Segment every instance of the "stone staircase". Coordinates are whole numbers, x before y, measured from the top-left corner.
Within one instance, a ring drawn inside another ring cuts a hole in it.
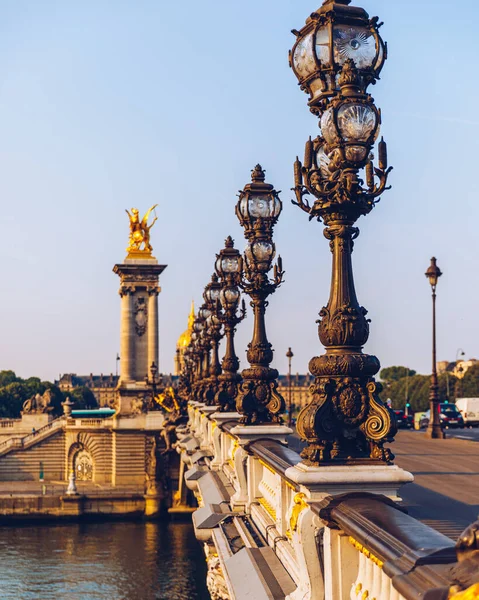
[[[0,456],[7,454],[13,450],[26,449],[41,441],[50,437],[66,425],[66,417],[62,416],[52,421],[43,427],[23,437],[12,437],[5,441],[0,443]]]

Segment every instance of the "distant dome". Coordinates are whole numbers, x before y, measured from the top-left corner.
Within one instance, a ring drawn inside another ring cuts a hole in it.
[[[177,348],[184,351],[191,341],[191,337],[193,330],[193,325],[195,317],[194,302],[192,302],[190,313],[188,319],[188,328],[182,333],[178,339],[177,344]]]

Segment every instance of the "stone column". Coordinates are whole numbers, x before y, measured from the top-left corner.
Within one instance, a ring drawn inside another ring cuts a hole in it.
[[[159,367],[159,346],[158,313],[158,295],[160,291],[160,287],[155,287],[148,290],[149,295],[148,308],[148,372],[153,361]]]
[[[133,289],[121,287],[120,291],[121,301],[121,319],[120,342],[120,376],[121,382],[128,382],[133,380],[134,340],[133,336],[134,332],[133,319]]]

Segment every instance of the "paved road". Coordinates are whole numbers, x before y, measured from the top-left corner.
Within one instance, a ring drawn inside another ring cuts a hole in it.
[[[471,441],[479,442],[479,428],[468,428],[470,427],[462,429],[446,429],[445,431],[447,438],[465,439]]]
[[[400,493],[410,514],[456,540],[462,530],[478,518],[479,510],[479,444],[461,438],[470,435],[478,442],[478,430],[448,430],[445,434],[452,433],[444,440],[428,440],[423,432],[409,431],[400,431],[392,448],[396,456],[396,464],[413,473],[416,481],[403,487]]]
[[[428,440],[423,431],[409,431],[403,430],[399,432],[391,448],[396,456],[395,463],[414,474],[415,482],[402,487],[400,494],[410,515],[422,521],[455,540],[465,528],[478,518],[479,512],[479,444],[473,443],[479,441],[479,429],[446,430],[447,440]],[[301,441],[295,437],[289,443],[297,452],[302,446]]]

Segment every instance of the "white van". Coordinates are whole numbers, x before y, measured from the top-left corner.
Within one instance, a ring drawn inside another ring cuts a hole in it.
[[[465,426],[475,426],[479,425],[479,398],[457,398],[456,401],[456,406],[463,416]]]

